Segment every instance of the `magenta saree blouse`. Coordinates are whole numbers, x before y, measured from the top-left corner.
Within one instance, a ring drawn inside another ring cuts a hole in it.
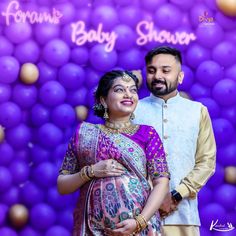
[[[102,236],[107,234],[104,229],[109,228],[114,229],[116,224],[128,218],[132,218],[140,213],[144,207],[151,190],[151,188],[148,182],[148,178],[152,179],[162,177],[169,177],[166,159],[162,143],[155,129],[149,126],[144,125],[140,125],[136,131],[131,134],[107,132],[103,125],[95,125],[84,122],[78,126],[74,135],[70,140],[62,166],[60,170],[60,174],[72,174],[80,171],[83,166],[93,164],[101,160],[114,159],[123,165],[125,169],[125,173],[118,177],[96,178],[82,186],[80,190],[80,196],[74,212],[74,223],[73,236]],[[160,231],[160,223],[158,211],[148,222],[148,227],[138,235],[157,236]]]

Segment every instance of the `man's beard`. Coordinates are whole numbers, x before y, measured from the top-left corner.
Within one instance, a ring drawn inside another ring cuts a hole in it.
[[[166,81],[157,80],[153,80],[150,85],[146,82],[147,84],[147,86],[149,90],[153,95],[157,97],[162,96],[168,95],[169,94],[177,89],[178,84],[178,80],[175,81],[175,83],[169,84],[169,87],[168,84],[167,85]],[[160,87],[155,87],[155,84],[162,84],[165,86],[158,88]]]

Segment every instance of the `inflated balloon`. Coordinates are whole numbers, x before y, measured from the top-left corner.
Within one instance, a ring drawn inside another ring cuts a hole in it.
[[[235,79],[236,77],[236,64],[228,68],[225,72],[225,77],[228,78]]]
[[[104,72],[99,72],[91,68],[86,68],[85,72],[86,76],[86,80],[84,82],[87,88],[93,88],[97,86],[100,79],[103,73]]]
[[[13,228],[7,227],[3,227],[1,228],[0,229],[0,235],[14,236],[18,236],[17,232],[12,229]]]
[[[65,211],[65,209],[63,210],[63,214],[59,214],[61,213],[59,211],[58,218],[58,223],[62,226],[68,229],[69,230],[71,230],[73,227],[73,217],[71,213],[71,210],[73,209],[68,209],[68,206]],[[73,199],[78,199],[78,197],[74,196],[73,195]]]
[[[40,142],[42,146],[48,148],[54,148],[62,141],[63,135],[62,131],[55,125],[52,123],[46,123],[40,127],[38,131],[38,138],[39,144]]]
[[[85,79],[85,74],[83,68],[73,63],[68,63],[66,64],[60,68],[58,75],[59,79],[58,79],[61,84],[67,89],[75,90],[80,88],[82,85]]]
[[[166,2],[166,0],[161,0],[157,1],[153,0],[140,0],[140,3],[142,7],[143,8],[148,11],[153,11]],[[124,2],[126,2],[125,0]]]
[[[213,191],[208,186],[204,186],[200,191],[198,195],[199,203],[199,207],[202,208],[206,206],[208,204],[212,202],[213,195]]]
[[[211,92],[210,88],[208,88],[199,83],[194,83],[190,90],[190,93],[191,95],[194,99],[206,97],[210,97],[211,96]]]
[[[39,84],[43,84],[48,81],[52,80],[56,80],[57,76],[57,70],[56,68],[51,66],[46,63],[42,62],[41,62],[37,65],[39,72],[39,77],[38,82]]]
[[[197,69],[196,73],[196,77],[200,83],[201,83],[205,86],[211,87],[217,83],[218,81],[222,79],[223,75],[223,70],[221,66],[217,63],[215,61],[209,60],[211,61],[205,61],[200,64]]]
[[[57,225],[59,226],[53,226],[47,230],[45,236],[57,235],[58,236],[69,236],[71,235],[70,231],[69,231],[65,228],[61,226]]]
[[[89,26],[91,22],[91,17],[92,11],[91,7],[82,7],[78,9],[77,10],[76,18],[78,21],[82,21],[88,26]],[[79,1],[74,0],[77,2]]]
[[[8,206],[5,204],[0,203],[0,226],[1,226],[6,222],[8,210]]]
[[[227,183],[232,184],[236,184],[236,167],[234,166],[229,166],[225,168],[225,179]]]
[[[12,147],[6,142],[2,142],[4,143],[0,143],[0,151],[1,155],[0,162],[0,166],[6,166],[10,164],[13,158],[13,156],[14,152]]]
[[[7,167],[0,166],[0,192],[1,194],[8,190],[11,186],[12,182],[12,176],[10,172]]]
[[[53,39],[46,44],[43,49],[43,57],[46,62],[50,65],[58,67],[63,65],[68,62],[70,55],[70,50],[67,44],[63,41],[59,39]]]
[[[4,127],[0,125],[0,142],[1,144],[4,140],[5,136]]]
[[[82,121],[86,119],[88,114],[88,108],[86,106],[80,105],[81,106],[77,106],[75,107],[76,115],[78,120],[82,120]]]
[[[30,164],[29,149],[27,148],[26,148],[19,150],[15,150],[14,155],[14,159],[16,160],[25,162]],[[33,143],[29,143],[28,146],[31,146],[32,144]]]
[[[80,65],[86,64],[89,58],[89,53],[87,48],[85,47],[76,47],[78,48],[74,48],[71,52],[71,60],[77,64]]]
[[[233,0],[216,0],[216,2],[218,9],[222,11],[225,15],[230,16],[236,16],[236,2]]]
[[[231,106],[233,107],[225,107],[221,109],[221,114],[222,118],[224,118],[228,120],[234,125],[236,125],[236,106]]]
[[[18,60],[20,63],[24,63],[28,62],[35,63],[38,61],[40,54],[40,49],[38,45],[35,41],[31,40],[27,40],[29,41],[23,42],[24,43],[18,45],[15,49],[15,51],[14,55]]]
[[[21,111],[19,107],[19,106],[12,102],[8,102],[0,104],[0,125],[1,123],[4,127],[9,128],[17,125],[21,121],[22,115]]]
[[[190,18],[192,25],[192,26],[196,27],[200,25],[201,23],[201,17],[205,15],[203,14],[206,13],[210,16],[209,17],[213,16],[213,12],[211,11],[209,7],[201,3],[198,3],[194,4],[194,5],[190,11]]]
[[[217,12],[216,15],[216,20],[223,28],[227,30],[231,30],[235,29],[236,18],[235,20],[235,18],[226,16],[220,12]]]
[[[213,97],[217,102],[219,104],[223,106],[230,106],[236,104],[236,81],[229,79],[223,79],[225,80],[221,80],[217,83],[215,85],[213,88],[212,93]]]
[[[4,36],[0,36],[0,57],[3,56],[10,56],[12,54],[13,50],[13,46],[11,42],[6,38]]]
[[[11,83],[17,80],[18,75],[20,67],[19,63],[14,57],[10,56],[3,56],[1,57],[0,58],[0,72],[1,76],[0,77],[0,83]]]
[[[87,105],[88,103],[88,89],[86,87],[82,87],[75,91],[72,91],[69,93],[67,95],[66,101],[73,106],[82,105]]]
[[[36,82],[38,80],[39,76],[39,72],[38,68],[35,64],[31,63],[24,63],[21,67],[20,73],[20,77],[21,81],[25,83],[26,84],[32,84]]]
[[[30,236],[40,236],[40,233],[33,229],[32,227],[27,226],[25,227],[19,232],[19,236],[27,236],[25,235]]]
[[[194,75],[191,69],[188,67],[184,65],[183,64],[182,69],[184,73],[184,79],[182,84],[180,84],[178,88],[181,90],[186,91],[188,91],[191,87],[194,81]]]
[[[20,198],[19,195],[19,187],[11,186],[7,191],[2,194],[1,195],[1,201],[3,202],[9,206],[11,206],[18,203]]]
[[[209,98],[201,98],[196,100],[200,102],[208,108],[208,113],[209,111],[210,116],[212,119],[215,118],[219,117],[220,113],[220,108],[219,106],[213,99]]]
[[[135,28],[138,23],[142,20],[142,14],[141,10],[133,5],[134,6],[128,6],[120,9],[119,14],[119,19],[121,24],[125,24],[131,27],[131,28]]]
[[[219,165],[221,164],[216,163],[216,169],[214,174],[209,180],[207,184],[209,186],[213,188],[211,189],[213,189],[221,185],[224,181],[224,170],[223,166]]]
[[[11,206],[9,210],[9,218],[12,225],[17,228],[21,228],[22,227],[27,223],[28,219],[28,210],[24,205],[20,204],[16,204],[12,206]]]
[[[184,1],[180,0],[170,0],[170,2],[182,9],[185,10],[191,9],[195,3],[195,1],[193,0],[182,0]]]
[[[217,154],[217,159],[220,164],[227,167],[228,166],[236,166],[236,160],[235,156],[236,150],[236,142],[231,142],[233,143],[227,144],[227,145],[223,147],[218,149]]]
[[[50,118],[50,113],[49,109],[44,106],[41,104],[36,104],[32,107],[31,112],[31,120],[33,125],[40,126],[48,122]]]
[[[32,225],[35,229],[42,230],[46,230],[52,226],[53,226],[56,220],[56,214],[53,208],[47,204],[41,203],[32,207],[32,208],[30,211],[30,220]]]
[[[51,156],[50,152],[49,150],[42,147],[38,145],[33,145],[31,149],[30,150],[32,162],[33,165],[36,166],[41,163],[46,161],[50,161],[49,160]]]
[[[61,16],[63,16],[60,19],[60,24],[64,25],[65,24],[72,22],[72,20],[73,20],[76,13],[76,11],[73,5],[73,4],[68,1],[69,2],[62,2],[54,5],[55,8],[59,11]]]
[[[0,82],[0,103],[2,103],[8,101],[11,96],[11,89],[10,85],[6,84],[1,84]]]
[[[65,88],[58,82],[56,81],[48,81],[40,88],[39,93],[40,100],[42,101],[44,105],[52,107],[60,104],[65,100],[66,94]]]

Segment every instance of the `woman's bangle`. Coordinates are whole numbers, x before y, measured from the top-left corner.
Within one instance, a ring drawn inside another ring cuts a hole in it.
[[[137,222],[137,227],[135,233],[136,233],[140,232],[148,226],[148,223],[144,216],[141,214],[137,215],[139,216],[135,216],[136,224]]]
[[[91,165],[89,168],[89,175],[87,175],[91,178],[94,178],[95,177],[94,166],[95,165]]]
[[[88,170],[89,166],[84,166],[81,170],[80,172],[80,176],[82,179],[86,181],[90,181],[91,179],[88,175]]]

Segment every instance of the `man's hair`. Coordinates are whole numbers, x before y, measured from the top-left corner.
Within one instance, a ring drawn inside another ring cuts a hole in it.
[[[146,65],[151,63],[152,60],[154,56],[158,55],[159,54],[168,54],[173,55],[178,62],[182,65],[182,59],[181,52],[175,48],[172,48],[168,46],[160,46],[162,47],[157,47],[153,49],[146,54],[145,59]]]

